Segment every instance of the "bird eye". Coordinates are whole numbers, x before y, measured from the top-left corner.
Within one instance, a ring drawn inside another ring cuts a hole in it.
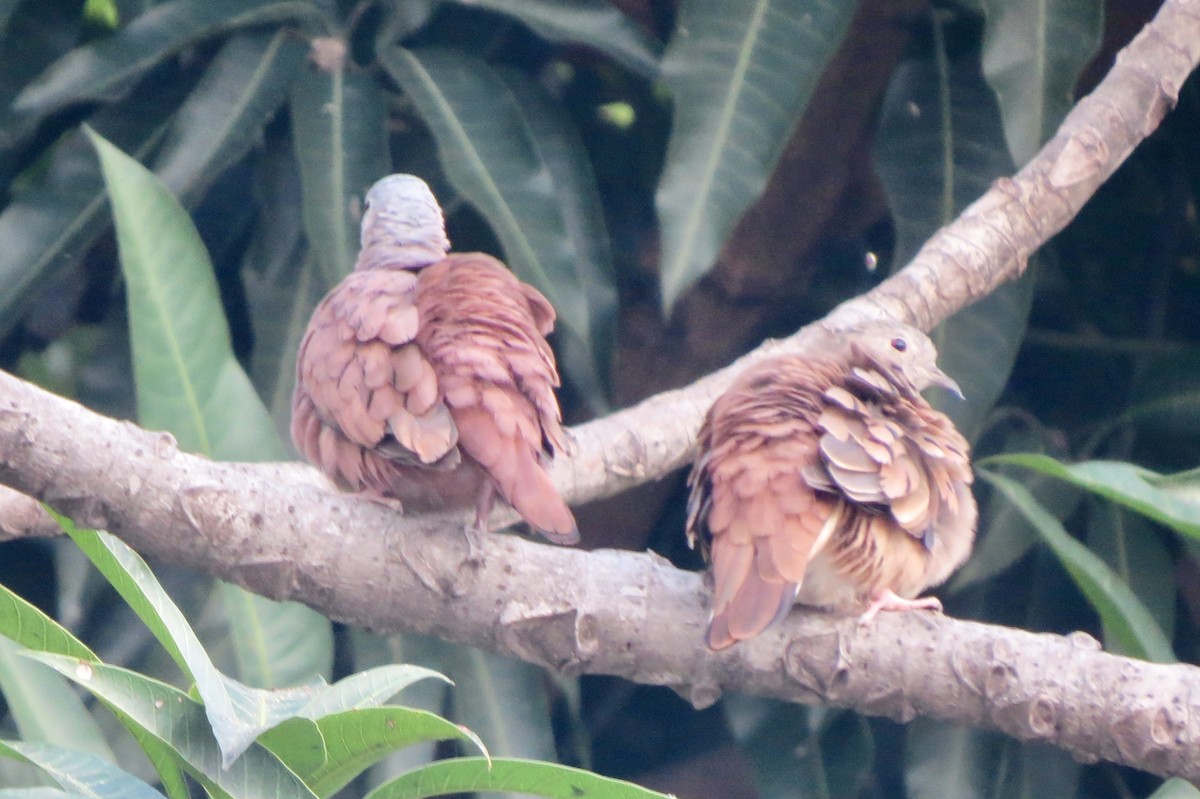
[[[893,339],[890,343],[893,349],[899,352],[904,352],[907,348],[907,341],[903,338],[898,337]]]

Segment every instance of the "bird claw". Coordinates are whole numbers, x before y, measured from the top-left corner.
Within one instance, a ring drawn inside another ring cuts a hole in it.
[[[384,506],[398,513],[403,513],[403,507],[400,500],[386,495],[374,488],[364,488],[355,494],[361,498],[376,504]]]
[[[930,610],[936,613],[942,613],[942,604],[938,598],[932,596],[915,599],[906,599],[897,595],[892,590],[888,589],[875,594],[871,603],[858,619],[859,626],[865,626],[871,622],[880,611],[897,611]]]

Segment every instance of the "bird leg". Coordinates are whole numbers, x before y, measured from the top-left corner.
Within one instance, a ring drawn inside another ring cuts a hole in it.
[[[939,599],[931,596],[914,599],[906,599],[897,595],[890,589],[883,589],[873,592],[872,601],[865,612],[859,617],[859,625],[869,624],[880,611],[896,611],[929,610],[941,613],[942,605]]]
[[[484,479],[481,483],[476,496],[476,512],[473,525],[464,525],[464,533],[468,549],[468,559],[472,561],[478,561],[482,545],[482,535],[486,535],[490,530],[489,518],[494,505],[495,495],[495,489],[490,480]]]

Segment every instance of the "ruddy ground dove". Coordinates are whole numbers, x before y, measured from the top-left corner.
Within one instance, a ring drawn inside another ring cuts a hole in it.
[[[556,313],[543,295],[514,276],[501,262],[483,253],[450,253],[442,212],[426,183],[411,175],[392,175],[377,182],[368,192],[361,230],[361,249],[355,268],[316,308],[299,349],[291,432],[298,449],[342,488],[381,501],[398,500],[408,510],[427,510],[476,507],[476,526],[484,530],[497,492],[533,527],[555,543],[570,544],[579,540],[575,520],[544,469],[550,459],[569,445],[554,392],[559,383],[554,357],[545,337],[553,328]]]
[[[967,442],[945,414],[933,409],[918,392],[934,384],[960,394],[957,385],[936,366],[936,350],[927,335],[900,323],[875,322],[829,335],[819,356],[777,356],[748,369],[711,407],[698,437],[699,454],[689,480],[688,537],[700,542],[712,566],[713,604],[706,644],[715,651],[752,637],[785,616],[795,602],[845,611],[860,610],[865,623],[881,610],[941,609],[937,598],[916,596],[945,580],[970,554],[977,516]]]

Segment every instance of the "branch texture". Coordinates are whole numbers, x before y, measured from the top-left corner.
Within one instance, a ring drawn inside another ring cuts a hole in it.
[[[1054,743],[1087,760],[1105,758],[1163,774],[1200,779],[1200,669],[1150,664],[1101,653],[1088,635],[1062,638],[915,614],[887,615],[866,629],[821,613],[799,612],[762,637],[714,657],[701,646],[708,596],[699,576],[676,570],[653,555],[608,551],[588,553],[535,544],[513,536],[487,536],[477,557],[469,559],[458,519],[400,516],[370,503],[314,488],[314,471],[290,465],[219,464],[178,451],[171,436],[107,419],[0,372],[0,481],[65,512],[80,523],[110,530],[144,553],[189,565],[273,598],[299,600],[334,618],[381,631],[414,630],[506,653],[565,672],[613,674],[644,683],[670,685],[701,707],[716,700],[724,688],[804,702],[826,703],[905,720],[920,714]],[[845,303],[819,324],[834,329],[887,315],[926,329],[1022,272],[1030,254],[1061,228],[1171,108],[1182,82],[1200,58],[1200,1],[1168,0],[1155,20],[1123,51],[1108,78],[1065,119],[1057,136],[1016,177],[999,181],[955,222],[935,235],[906,269],[861,298]],[[701,381],[575,429],[579,455],[558,464],[555,477],[572,503],[610,496],[686,465],[703,412],[740,369],[771,354],[805,351],[811,333],[773,342]]]

